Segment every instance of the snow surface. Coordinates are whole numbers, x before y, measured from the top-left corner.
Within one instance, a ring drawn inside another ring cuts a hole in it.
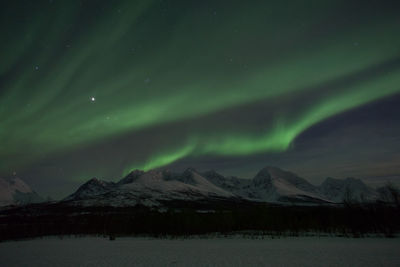
[[[227,238],[169,240],[138,238],[118,238],[113,241],[103,238],[68,238],[60,239],[54,237],[50,238],[24,241],[17,241],[0,243],[0,266],[7,266],[163,266],[366,266],[400,266],[400,239],[369,238],[357,239],[334,237],[299,237],[275,239],[261,239]]]

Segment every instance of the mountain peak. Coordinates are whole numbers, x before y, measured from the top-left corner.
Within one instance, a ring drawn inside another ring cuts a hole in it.
[[[132,171],[127,175],[140,175],[144,173],[144,171],[142,170],[136,169]]]
[[[44,200],[35,192],[21,179],[14,175],[14,176],[0,179],[0,206],[20,204],[25,204],[42,202]]]
[[[118,182],[118,184],[128,184],[134,182],[136,180],[145,173],[145,172],[141,170],[136,169],[132,171]]]
[[[365,201],[365,198],[372,200],[377,197],[371,188],[368,187],[362,180],[355,178],[349,177],[345,179],[337,179],[329,177],[319,186],[322,193],[332,200],[336,202],[340,202],[345,200],[344,199],[349,196],[345,195],[350,195],[355,200]]]
[[[104,185],[105,182],[95,177],[91,178],[86,184],[93,184],[100,185]]]
[[[323,199],[323,197],[319,195],[318,190],[315,186],[311,184],[306,180],[302,178],[291,172],[280,169],[276,167],[270,166],[266,166],[258,172],[256,176],[253,179],[253,186],[265,191],[259,194],[263,195],[267,194],[269,198],[274,197],[279,199],[290,198],[297,197],[304,198],[304,196],[308,196],[314,199]]]
[[[271,183],[272,180],[277,179],[285,178],[289,176],[295,176],[294,174],[283,170],[273,166],[266,166],[259,171],[253,179],[254,183],[257,185],[264,183]]]
[[[85,183],[81,186],[80,186],[76,192],[64,199],[64,200],[79,199],[83,199],[89,196],[99,195],[106,192],[115,185],[114,183],[110,182],[106,182],[94,177]]]
[[[285,175],[296,175],[292,173],[281,169],[277,167],[271,166],[266,166],[260,170],[257,174],[256,176],[269,176],[272,178],[273,178]]]
[[[222,175],[218,173],[214,170],[208,170],[210,171],[203,172],[202,175],[214,184],[220,185],[225,183],[227,179]]]
[[[198,173],[197,172],[194,168],[188,168],[179,176],[178,180],[184,183],[189,184],[195,185],[196,183],[196,181],[193,176]]]

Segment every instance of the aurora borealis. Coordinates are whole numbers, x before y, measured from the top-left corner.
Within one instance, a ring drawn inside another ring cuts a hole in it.
[[[0,5],[1,48],[0,75],[0,174],[5,175],[16,171],[45,191],[59,190],[56,185],[67,187],[96,175],[115,179],[135,168],[144,169],[190,165],[215,168],[217,162],[223,162],[222,171],[237,170],[251,161],[262,165],[293,153],[297,155],[286,162],[295,162],[297,171],[310,164],[309,152],[316,146],[326,153],[325,162],[331,162],[333,169],[338,161],[335,140],[347,135],[346,143],[359,166],[346,169],[353,174],[363,173],[363,162],[370,162],[372,154],[385,154],[387,158],[374,159],[374,164],[380,165],[400,158],[395,152],[399,147],[399,115],[386,116],[383,106],[398,111],[400,88],[400,4],[395,1],[118,1],[2,1]],[[369,136],[366,143],[360,144],[357,139],[382,125],[386,125],[378,136]],[[361,126],[350,119],[360,114],[378,114],[372,119],[357,119]],[[329,135],[320,135],[316,132],[306,133],[319,125],[326,127]],[[308,146],[304,147],[299,139],[305,133]],[[340,127],[331,122],[338,116],[342,118]],[[395,171],[392,164],[387,168],[391,176]],[[357,129],[348,134],[342,129]],[[375,147],[381,147],[385,152],[374,151]],[[321,141],[325,136],[329,142]]]

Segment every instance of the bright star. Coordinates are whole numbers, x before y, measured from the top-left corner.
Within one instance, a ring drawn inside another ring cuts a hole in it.
[[[94,102],[96,100],[95,97],[91,97],[91,101]]]

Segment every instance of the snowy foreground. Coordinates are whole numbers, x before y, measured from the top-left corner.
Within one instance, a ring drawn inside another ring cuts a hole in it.
[[[216,238],[206,239],[169,240],[138,238],[117,238],[114,242],[104,238],[69,238],[59,239],[55,237],[35,240],[6,242],[0,243],[0,266],[12,266],[400,266],[400,239],[369,238],[357,239],[333,237],[299,237],[275,239]]]

